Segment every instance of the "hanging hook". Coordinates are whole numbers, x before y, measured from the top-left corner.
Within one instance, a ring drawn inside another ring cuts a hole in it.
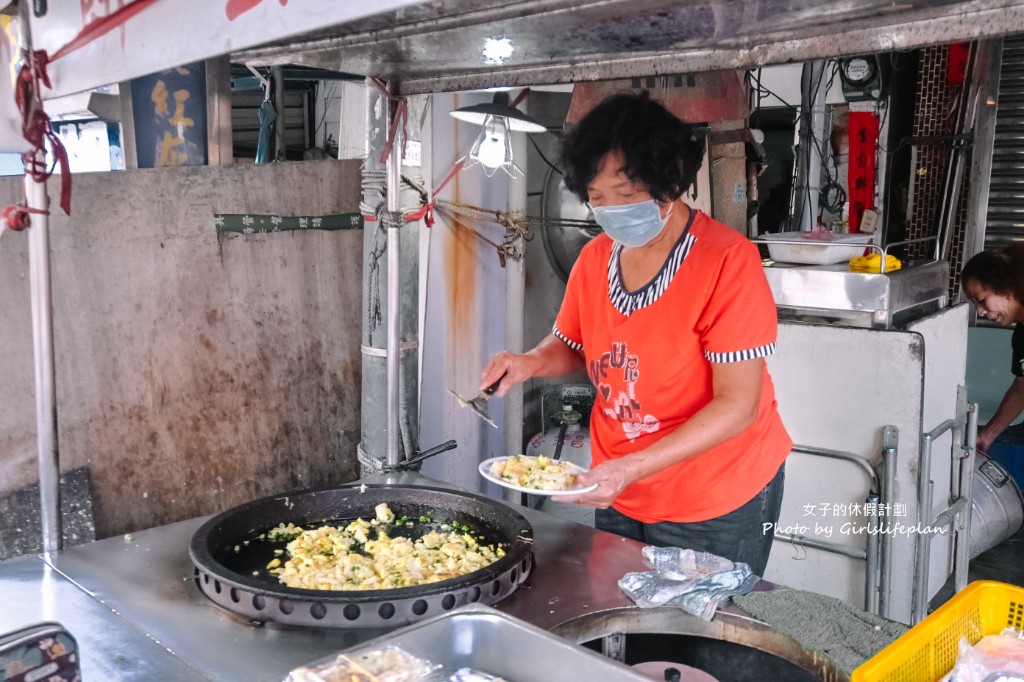
[[[264,101],[269,101],[270,97],[270,85],[268,79],[261,75],[257,69],[251,65],[247,64],[246,67],[256,77],[263,87],[264,93]]]

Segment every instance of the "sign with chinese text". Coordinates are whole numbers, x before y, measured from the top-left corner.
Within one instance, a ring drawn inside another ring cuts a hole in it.
[[[218,233],[237,233],[246,234],[269,233],[288,231],[324,230],[329,231],[363,229],[362,215],[357,212],[350,213],[309,216],[291,216],[244,214],[214,214],[214,222]]]
[[[205,69],[203,62],[198,62],[133,80],[131,84],[131,92],[138,164],[138,168],[205,165],[207,156],[206,96]]]

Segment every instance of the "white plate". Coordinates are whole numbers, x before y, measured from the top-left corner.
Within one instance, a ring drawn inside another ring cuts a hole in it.
[[[542,490],[515,485],[491,474],[491,465],[498,461],[506,461],[509,457],[494,457],[481,462],[478,468],[480,474],[487,480],[503,487],[539,496],[570,495],[575,495],[591,491],[597,488],[597,483],[584,487],[565,490]],[[571,465],[571,473],[580,474],[588,471],[573,463],[562,461]]]

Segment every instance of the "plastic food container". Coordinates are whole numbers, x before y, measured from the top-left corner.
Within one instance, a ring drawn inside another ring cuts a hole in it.
[[[836,234],[831,242],[801,238],[801,232],[785,232],[762,235],[761,239],[766,241],[771,259],[781,263],[821,265],[842,263],[864,254],[866,245],[871,243],[873,234]],[[781,243],[783,241],[800,243]]]
[[[891,644],[855,670],[851,682],[894,682],[899,681],[934,682],[953,669],[959,655],[958,645],[962,636],[972,644],[977,643],[983,636],[997,634],[1007,627],[1024,630],[1024,588],[993,581],[975,581]]]

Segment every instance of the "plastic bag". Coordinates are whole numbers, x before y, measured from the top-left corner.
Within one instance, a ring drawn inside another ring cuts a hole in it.
[[[997,635],[987,635],[972,646],[966,638],[961,638],[957,663],[949,674],[943,678],[941,682],[1024,682],[1024,633],[1011,628],[1007,628]]]
[[[648,546],[643,548],[643,556],[654,567],[655,571],[627,573],[617,584],[639,607],[677,606],[692,614],[707,620],[712,619],[720,604],[733,595],[746,593],[756,584],[757,578],[746,563],[735,563],[713,554],[675,547],[658,547]]]

